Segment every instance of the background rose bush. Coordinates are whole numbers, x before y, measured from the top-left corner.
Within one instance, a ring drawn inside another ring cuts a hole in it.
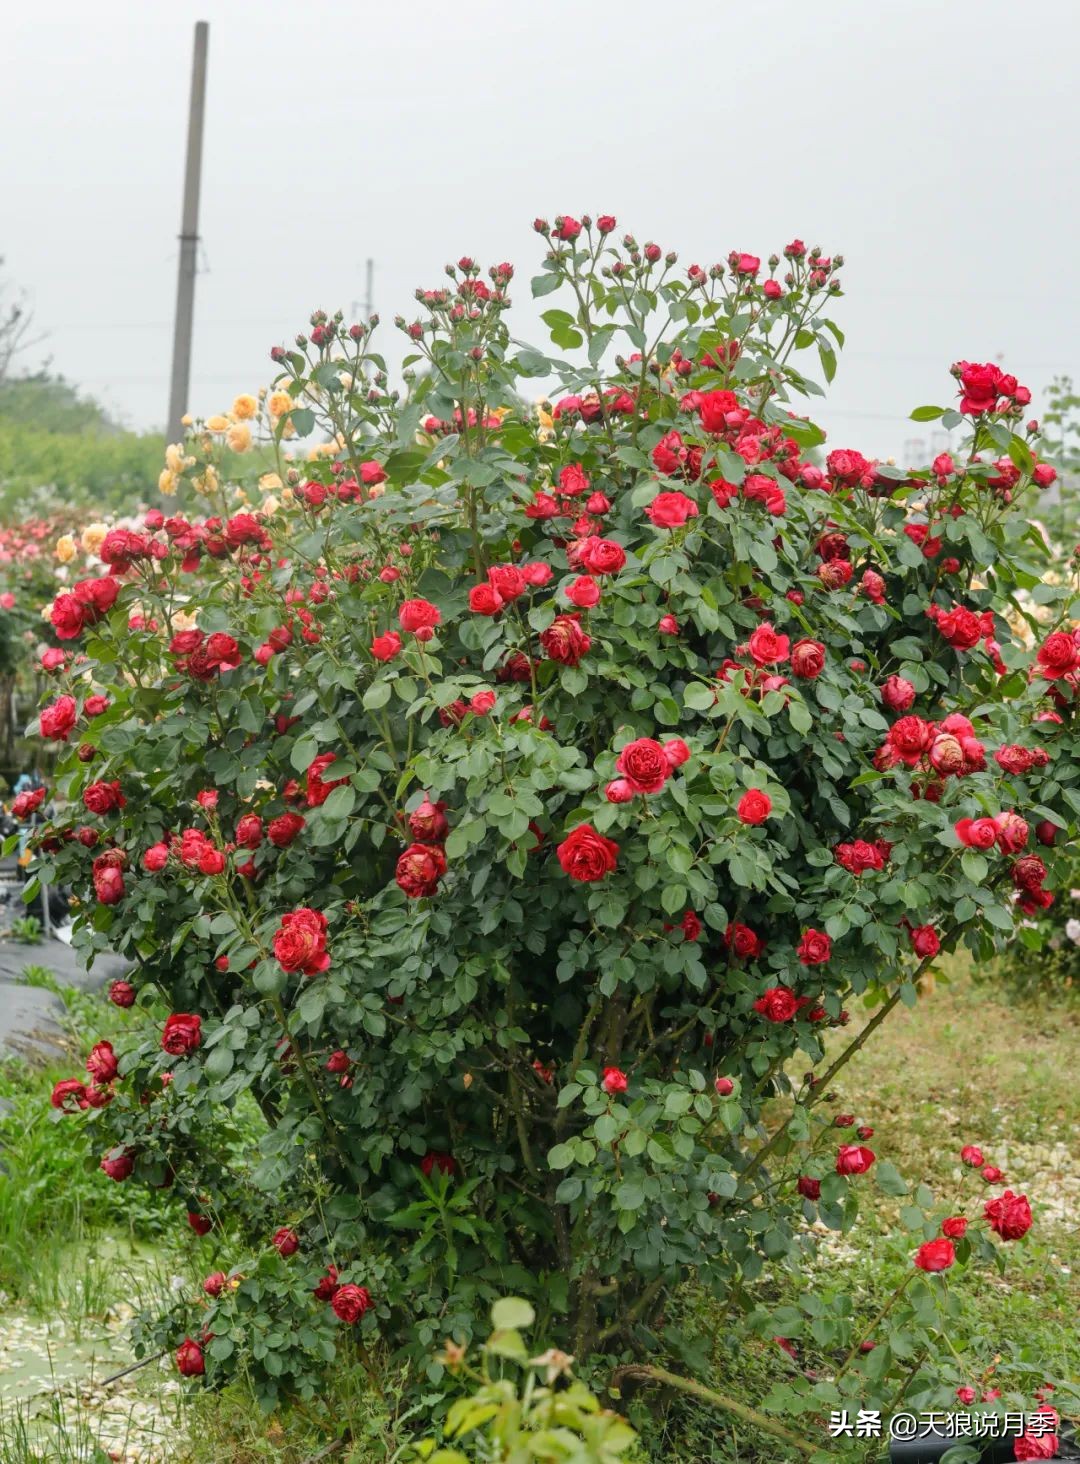
[[[60,764],[73,815],[45,836],[41,873],[80,891],[79,943],[131,954],[138,970],[114,999],[146,1008],[145,1027],[118,1047],[117,1076],[61,1095],[99,1129],[105,1161],[135,1182],[171,1186],[193,1229],[220,1238],[222,1271],[145,1332],[145,1345],[184,1343],[184,1371],[216,1380],[246,1369],[268,1405],[284,1393],[311,1397],[335,1356],[423,1365],[444,1335],[467,1339],[499,1294],[529,1296],[545,1335],[582,1357],[692,1352],[672,1317],[673,1293],[693,1276],[757,1330],[812,1333],[837,1354],[837,1378],[788,1395],[795,1410],[892,1396],[909,1371],[907,1342],[863,1352],[849,1302],[778,1319],[747,1293],[769,1265],[793,1264],[814,1245],[810,1225],[850,1229],[862,1184],[906,1199],[905,1248],[922,1247],[889,1326],[936,1353],[954,1300],[938,1272],[995,1260],[994,1215],[968,1193],[965,1234],[941,1236],[948,1210],[882,1160],[829,1104],[833,1076],[940,953],[962,941],[983,959],[1010,939],[1017,914],[1051,900],[1062,843],[1036,840],[1035,824],[1070,831],[1080,807],[1070,736],[1080,655],[1060,584],[1035,648],[1016,640],[1004,613],[1041,579],[1043,543],[1018,507],[1053,478],[1024,419],[1025,387],[993,366],[957,364],[958,405],[915,412],[970,431],[969,449],[913,473],[836,449],[790,403],[821,390],[793,361],[812,349],[829,380],[843,333],[827,318],[841,265],[795,241],[766,265],[747,253],[701,270],[596,220],[536,222],[549,249],[532,292],[567,299],[543,315],[562,360],[514,341],[506,321],[512,267],[458,261],[444,287],[419,292],[405,396],[390,393],[368,327],[317,314],[293,351],[275,347],[276,390],[206,423],[171,453],[163,487],[200,495],[208,515],[154,513],[101,546],[111,572],[54,601],[51,622],[69,650],[42,724],[71,748]],[[277,470],[236,494],[220,465],[264,430]],[[302,470],[284,454],[288,435],[327,435]],[[827,1039],[860,1001],[873,1013],[848,1046]],[[562,382],[555,405],[526,406],[530,380]],[[251,1110],[262,1127],[257,1153],[236,1142]]]

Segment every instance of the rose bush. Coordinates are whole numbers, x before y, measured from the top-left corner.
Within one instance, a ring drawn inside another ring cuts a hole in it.
[[[1002,613],[1040,581],[1042,546],[1022,507],[1048,478],[1023,385],[994,366],[956,364],[956,405],[917,410],[965,436],[964,450],[912,471],[837,448],[792,403],[822,390],[794,361],[811,349],[830,380],[843,334],[829,318],[842,263],[796,241],[767,262],[743,253],[705,270],[591,220],[536,222],[547,252],[531,292],[566,301],[543,312],[558,357],[516,342],[506,321],[513,267],[460,260],[441,287],[418,291],[404,395],[390,390],[367,325],[318,314],[293,348],[275,347],[276,387],[203,424],[173,450],[164,483],[198,505],[109,535],[100,575],[54,601],[50,618],[71,649],[40,725],[68,748],[60,764],[71,815],[45,834],[39,869],[81,894],[76,944],[129,954],[137,968],[113,999],[146,1008],[142,1033],[118,1046],[118,1076],[69,1097],[131,1182],[170,1185],[223,1270],[145,1336],[184,1349],[183,1370],[215,1380],[246,1369],[266,1399],[312,1393],[334,1355],[424,1360],[445,1334],[465,1340],[500,1293],[529,1297],[544,1335],[581,1359],[683,1348],[670,1299],[689,1276],[740,1312],[767,1266],[792,1264],[813,1245],[811,1226],[849,1229],[863,1185],[907,1196],[913,1266],[909,1316],[932,1352],[952,1301],[944,1271],[994,1259],[993,1229],[978,1203],[954,1249],[929,1193],[836,1132],[834,1077],[937,956],[962,942],[983,959],[1010,939],[1017,915],[1052,901],[1060,851],[1031,837],[1037,821],[1070,831],[1080,804],[1064,734],[1075,713],[1080,646],[1056,621],[1029,651]],[[845,1363],[829,1397],[893,1398],[912,1354],[884,1343],[864,1355],[850,1302],[790,1318],[751,1310],[749,1324],[794,1336],[801,1325]],[[277,464],[257,485],[225,481],[221,454],[264,436]],[[228,1140],[230,1112],[257,1108],[262,1138],[249,1155]],[[286,443],[319,427],[329,441],[298,463]],[[528,405],[529,384],[555,379],[557,400]],[[842,1033],[855,1003],[870,1014],[846,1044]]]

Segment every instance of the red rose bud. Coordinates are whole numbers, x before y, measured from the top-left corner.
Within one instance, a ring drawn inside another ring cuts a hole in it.
[[[972,1145],[967,1145],[962,1148],[960,1155],[961,1160],[964,1165],[974,1168],[981,1168],[984,1163],[984,1155],[979,1147]]]
[[[954,1216],[946,1219],[942,1225],[943,1234],[952,1240],[962,1239],[966,1232],[968,1224],[967,1218],[963,1216]]]
[[[610,1095],[620,1094],[626,1091],[628,1086],[628,1080],[624,1072],[616,1067],[610,1066],[604,1068],[601,1083],[602,1089]]]
[[[129,1008],[134,1004],[136,997],[135,988],[129,983],[123,980],[116,980],[111,983],[108,994],[110,1001],[115,1005],[122,1008]]]
[[[330,1304],[336,1316],[344,1322],[351,1325],[359,1322],[372,1303],[370,1294],[366,1288],[352,1284],[346,1284],[336,1288],[331,1298]]]
[[[734,1083],[730,1078],[721,1076],[716,1078],[714,1082],[714,1087],[717,1094],[722,1097],[729,1096],[734,1090]]]
[[[821,1188],[821,1180],[804,1175],[799,1177],[797,1184],[798,1193],[803,1197],[812,1201],[820,1200]]]
[[[213,1298],[218,1297],[226,1284],[227,1278],[224,1272],[218,1271],[207,1276],[202,1283],[202,1288],[205,1294]]]

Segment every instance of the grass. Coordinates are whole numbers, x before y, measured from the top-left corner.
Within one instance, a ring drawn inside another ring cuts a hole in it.
[[[953,1340],[977,1384],[992,1381],[1006,1388],[1037,1361],[1060,1379],[1080,1379],[1080,1227],[1080,1157],[1071,1152],[1080,1128],[1080,1010],[1075,1003],[1009,1004],[1000,988],[985,981],[976,987],[962,965],[952,966],[953,979],[928,982],[914,1011],[900,1008],[848,1066],[836,1084],[840,1106],[875,1128],[871,1147],[908,1177],[923,1180],[941,1197],[953,1192],[961,1145],[977,1142],[1013,1189],[1030,1195],[1036,1223],[1024,1241],[1010,1246],[1005,1274],[954,1285],[961,1304]],[[13,1106],[0,1121],[7,1178],[0,1177],[0,1285],[31,1306],[66,1317],[73,1336],[126,1298],[167,1286],[168,1255],[148,1264],[139,1243],[160,1236],[164,1212],[142,1193],[100,1183],[95,1156],[80,1151],[71,1126],[49,1123],[45,1094],[54,1075],[13,1062],[0,1067],[0,1094]],[[187,1464],[303,1464],[327,1443],[325,1420],[296,1410],[267,1419],[240,1380],[221,1392],[167,1398],[175,1419],[169,1459]],[[899,1203],[867,1187],[865,1208],[851,1234],[825,1246],[809,1277],[774,1271],[758,1287],[766,1305],[789,1303],[811,1288],[852,1292],[860,1317],[873,1318],[908,1263],[885,1257],[879,1241],[896,1228]],[[762,1464],[782,1459],[741,1424],[704,1406],[650,1392],[633,1406],[651,1464]],[[696,1326],[710,1382],[757,1408],[789,1364],[768,1342],[753,1343],[692,1286],[677,1302],[686,1320]],[[43,1420],[15,1407],[0,1414],[0,1464],[24,1464],[43,1457],[65,1464],[97,1463],[106,1456],[87,1451],[100,1433],[100,1415],[79,1399],[56,1394],[48,1437],[61,1442],[40,1454]],[[341,1376],[328,1407],[338,1426],[352,1433],[348,1464],[386,1464],[420,1421],[416,1417],[390,1425],[388,1401],[371,1398],[359,1376]],[[107,1018],[100,999],[63,992],[80,1039],[66,1077]],[[171,1376],[151,1369],[137,1376],[141,1391],[115,1398],[111,1446],[122,1458],[123,1407],[174,1386]],[[802,1343],[799,1366],[830,1372],[836,1360]]]

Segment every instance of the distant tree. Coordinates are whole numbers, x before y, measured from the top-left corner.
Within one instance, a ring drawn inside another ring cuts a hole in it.
[[[17,357],[44,338],[42,334],[34,335],[34,318],[25,292],[5,279],[0,272],[0,383],[7,380]],[[4,259],[0,255],[0,271],[4,270]]]

